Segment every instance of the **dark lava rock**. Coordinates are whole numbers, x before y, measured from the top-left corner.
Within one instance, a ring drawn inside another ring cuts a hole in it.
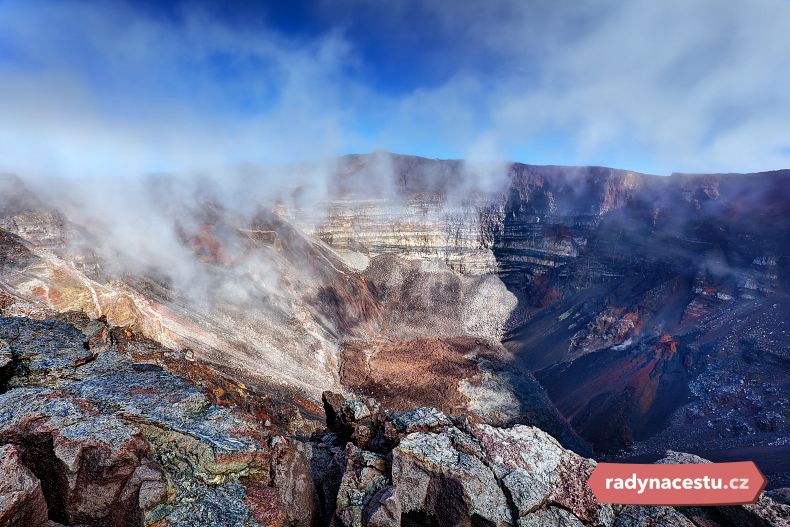
[[[86,346],[84,334],[73,326],[62,322],[33,320],[26,318],[0,318],[0,338],[5,344],[6,354],[10,354],[14,363],[14,373],[21,378],[9,380],[9,386],[19,385],[32,382],[42,383],[71,375],[76,367],[91,361],[94,355]]]

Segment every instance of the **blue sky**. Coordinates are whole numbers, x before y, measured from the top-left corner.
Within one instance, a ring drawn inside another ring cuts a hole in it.
[[[750,171],[790,167],[790,32],[789,0],[584,0],[577,2],[510,0],[405,0],[398,2],[359,0],[272,2],[159,2],[0,0],[0,170],[72,174],[131,174],[162,170],[185,171],[239,164],[291,161],[382,149],[431,157],[516,160],[530,163],[597,164],[664,174],[676,171]]]

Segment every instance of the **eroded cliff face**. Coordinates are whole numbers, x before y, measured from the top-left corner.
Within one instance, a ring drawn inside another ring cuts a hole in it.
[[[782,397],[771,390],[786,391],[787,367],[787,351],[787,247],[790,172],[744,176],[678,176],[617,182],[618,191],[600,191],[593,206],[558,217],[544,216],[521,192],[511,197],[508,217],[514,231],[527,232],[524,222],[538,216],[548,232],[564,231],[562,238],[578,245],[576,252],[552,257],[552,265],[528,264],[520,270],[511,264],[503,279],[519,297],[521,309],[511,321],[512,330],[505,345],[531,369],[572,426],[598,450],[612,452],[632,445],[635,452],[659,454],[662,447],[689,450],[726,459],[750,448],[782,481],[788,467],[771,461],[785,449],[776,439],[787,433],[788,417],[776,418]],[[511,263],[523,249],[521,242],[509,242],[506,235],[502,259]],[[775,432],[766,432],[766,418],[776,425]],[[660,431],[661,440],[651,440]]]
[[[363,268],[370,258],[384,254],[396,254],[406,259],[430,261],[437,259],[462,274],[477,275],[497,272],[497,263],[491,250],[495,229],[500,228],[503,202],[492,200],[491,183],[481,186],[462,161],[442,161],[380,152],[365,156],[345,156],[338,161],[335,173],[329,179],[325,199],[316,210],[299,209],[292,211],[293,218],[309,232],[332,246],[350,261]]]
[[[507,184],[483,197],[474,194],[474,205],[460,209],[452,189],[465,186],[463,169],[455,162],[398,158],[392,163],[402,175],[389,196],[377,202],[369,196],[358,212],[352,199],[315,230],[329,241],[370,257],[386,250],[414,260],[437,259],[473,274],[482,269],[458,264],[450,254],[454,251],[476,260],[490,251],[495,260],[484,271],[496,273],[519,302],[505,326],[505,345],[517,363],[534,373],[564,417],[599,452],[616,452],[626,447],[634,454],[659,456],[662,447],[691,450],[725,459],[745,449],[765,462],[777,483],[786,482],[787,466],[775,460],[787,457],[787,447],[780,441],[790,425],[781,394],[786,393],[790,276],[787,249],[790,244],[790,171],[745,175],[677,175],[661,177],[599,167],[560,167],[513,164],[507,170]],[[453,237],[447,221],[406,229],[403,225],[420,225],[418,210],[431,210],[434,218],[449,217],[460,211],[462,237]],[[350,164],[364,173],[364,159]],[[427,239],[425,252],[413,249]],[[405,205],[400,209],[390,206],[399,199]]]
[[[453,269],[465,274],[481,274],[494,273],[498,270],[497,262],[491,250],[491,236],[484,231],[489,228],[488,221],[496,225],[495,212],[487,209],[490,204],[486,199],[468,199],[461,203],[445,204],[441,196],[427,193],[414,193],[376,199],[355,199],[334,200],[328,203],[327,219],[311,230],[313,234],[362,266],[372,257],[384,254],[397,254],[405,258],[428,261],[438,259]]]
[[[71,311],[82,312],[95,319],[103,317],[115,326],[122,326],[172,349],[188,350],[189,358],[235,372],[236,377],[262,386],[279,385],[306,394],[317,401],[323,389],[338,388],[337,361],[341,337],[361,337],[372,334],[380,316],[380,307],[367,289],[360,274],[344,265],[327,246],[308,238],[270,213],[246,221],[232,222],[210,217],[179,227],[191,272],[201,281],[192,288],[177,288],[160,274],[140,269],[137,273],[92,251],[90,243],[101,243],[99,239],[21,190],[16,204],[6,205],[0,225],[0,234],[3,268],[3,313],[43,317]]]

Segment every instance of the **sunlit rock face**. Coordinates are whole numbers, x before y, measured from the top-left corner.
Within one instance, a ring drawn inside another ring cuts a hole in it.
[[[394,253],[408,259],[428,260],[439,259],[453,269],[466,274],[483,274],[496,272],[498,267],[490,246],[490,241],[482,237],[481,230],[485,229],[485,202],[445,205],[429,195],[419,196],[415,195],[377,200],[338,200],[330,202],[327,220],[314,230],[314,235],[341,251],[360,253],[368,258],[383,254]]]
[[[345,527],[408,526],[417,521],[433,525],[593,525],[784,525],[790,507],[765,495],[754,505],[705,510],[630,506],[625,508],[599,503],[585,482],[597,462],[564,448],[553,436],[533,426],[493,427],[427,407],[395,412],[369,397],[348,397],[328,391],[321,395],[327,428],[306,436],[281,427],[265,414],[219,397],[224,381],[183,367],[183,356],[174,362],[173,352],[150,341],[129,336],[126,330],[73,312],[59,320],[35,320],[23,317],[0,317],[0,336],[12,365],[3,373],[0,399],[0,526],[104,525],[189,527],[214,525],[257,526],[341,526]],[[695,456],[671,451],[663,463],[706,462]],[[264,400],[258,410],[271,406]]]
[[[406,259],[427,260],[441,260],[454,270],[467,274],[481,274],[497,272],[498,267],[492,251],[493,229],[498,228],[501,208],[496,200],[492,200],[505,173],[485,174],[472,172],[463,162],[432,160],[424,158],[377,153],[369,156],[348,156],[341,158],[328,186],[327,197],[318,214],[313,211],[297,210],[296,217],[312,218],[307,230],[341,252],[362,255],[365,259],[388,253],[395,253]]]

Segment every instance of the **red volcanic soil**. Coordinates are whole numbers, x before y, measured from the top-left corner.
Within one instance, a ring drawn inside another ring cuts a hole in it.
[[[458,389],[461,380],[473,380],[481,375],[475,356],[492,360],[502,360],[502,352],[485,344],[481,340],[469,337],[452,338],[425,338],[396,342],[354,342],[343,347],[340,373],[342,384],[358,393],[368,394],[376,398],[383,406],[403,412],[418,406],[434,406],[449,415],[470,414],[468,407],[469,399]]]
[[[689,395],[687,385],[689,374],[678,351],[680,343],[665,333],[650,345],[638,346],[629,350],[607,350],[582,357],[574,362],[545,369],[538,373],[538,377],[561,412],[581,435],[592,442],[597,450],[606,452],[622,448],[657,431],[675,408],[686,401]]]

